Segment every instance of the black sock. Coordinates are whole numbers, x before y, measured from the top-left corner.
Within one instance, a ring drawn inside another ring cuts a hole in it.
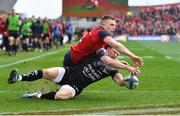
[[[50,93],[42,94],[40,98],[42,99],[55,100],[55,98],[56,92],[48,92]]]
[[[22,75],[22,81],[33,81],[39,79],[41,79],[43,76],[43,71],[41,70],[34,70],[32,71]]]
[[[17,52],[17,46],[15,45],[13,45],[13,53],[16,54]]]
[[[12,52],[13,50],[13,45],[9,45],[9,52]]]
[[[17,53],[18,49],[18,45],[15,45],[15,50],[14,48],[15,51],[15,55]]]

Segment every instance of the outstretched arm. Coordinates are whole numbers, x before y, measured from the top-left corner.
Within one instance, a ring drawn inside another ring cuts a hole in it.
[[[111,38],[110,36],[107,36],[104,40],[105,43],[119,51],[121,53],[125,55],[129,56],[136,65],[143,66],[144,64],[143,59],[141,57],[137,56],[127,49],[125,46]]]
[[[138,68],[127,65],[118,60],[113,59],[108,56],[103,56],[100,58],[103,63],[115,68],[122,69],[124,69],[133,72],[131,73],[137,75],[141,72],[140,71]]]
[[[118,85],[123,86],[124,84],[124,80],[125,80],[121,74],[120,73],[116,73],[113,77],[113,79]]]

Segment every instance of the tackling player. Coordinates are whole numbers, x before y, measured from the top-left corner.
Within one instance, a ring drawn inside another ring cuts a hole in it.
[[[55,92],[51,92],[43,94],[38,92],[30,94],[25,94],[23,97],[27,98],[32,97],[36,97],[42,99],[49,99],[53,100],[68,99],[72,98],[78,95],[82,92],[84,88],[93,83],[106,77],[111,76],[114,81],[118,84],[122,86],[124,85],[125,78],[119,73],[118,69],[124,69],[129,71],[133,74],[137,75],[141,72],[138,68],[132,67],[119,61],[119,60],[114,59],[118,54],[118,52],[113,48],[107,47],[107,51],[103,48],[99,49],[99,50],[88,57],[82,62],[74,67],[67,67],[63,68],[59,67],[55,67],[47,69],[39,70],[35,70],[19,76],[17,70],[12,70],[10,74],[10,78],[8,79],[8,83],[12,84],[18,81],[32,81],[43,78],[49,80],[53,81],[58,84],[61,85],[60,89]]]

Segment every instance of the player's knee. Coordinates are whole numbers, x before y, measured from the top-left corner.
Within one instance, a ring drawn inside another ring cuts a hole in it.
[[[49,78],[51,75],[51,71],[47,69],[46,69],[44,70],[43,71],[43,76],[45,79],[49,79]]]
[[[60,68],[55,68],[57,67],[53,68],[45,69],[43,71],[43,76],[44,78],[49,80],[53,80],[58,76],[59,70],[58,69]]]
[[[20,39],[18,38],[16,38],[15,45],[19,45],[20,41]]]
[[[13,45],[14,38],[13,37],[9,37],[8,39],[9,41],[9,45]]]
[[[67,99],[73,98],[75,95],[75,91],[71,86],[67,85],[63,85],[57,93],[56,92],[55,99],[59,100],[58,99],[66,100]]]
[[[57,92],[55,96],[55,99],[58,100],[64,100],[72,98],[72,95],[68,92]]]

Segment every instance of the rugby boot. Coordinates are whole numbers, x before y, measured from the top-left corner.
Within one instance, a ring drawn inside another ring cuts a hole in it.
[[[19,75],[18,74],[18,70],[16,68],[14,69],[10,72],[10,76],[8,80],[8,83],[11,84],[12,84],[18,81]]]

